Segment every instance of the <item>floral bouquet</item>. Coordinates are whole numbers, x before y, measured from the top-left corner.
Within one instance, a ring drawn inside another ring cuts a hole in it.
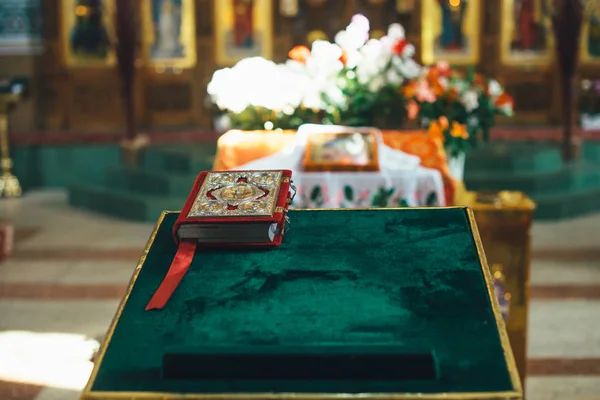
[[[378,39],[370,38],[370,24],[368,19],[361,15],[355,15],[347,28],[336,35],[333,43],[325,41],[315,41],[310,50],[304,46],[297,46],[289,52],[290,59],[287,64],[296,70],[303,70],[313,77],[321,94],[321,108],[324,112],[324,122],[354,126],[376,126],[383,127],[392,118],[400,116],[405,108],[401,89],[410,80],[418,76],[421,68],[413,59],[415,48],[406,41],[404,29],[398,24],[391,24],[386,35]],[[400,121],[390,121],[397,125]]]
[[[217,107],[223,129],[230,127],[246,130],[273,129],[296,129],[302,124],[308,122],[315,122],[321,105],[320,93],[315,89],[315,84],[310,76],[304,71],[292,68],[286,64],[278,64],[260,57],[253,57],[241,60],[234,67],[221,69],[215,72],[207,88],[212,103]]]
[[[435,139],[443,143],[447,153],[451,157],[458,157],[460,154],[465,153],[470,149],[469,134],[466,125],[460,123],[456,121],[449,122],[448,118],[443,116],[435,120],[430,121],[427,133]]]
[[[470,146],[476,145],[477,138],[481,134],[484,141],[488,141],[490,128],[494,125],[496,115],[513,116],[513,100],[497,81],[485,78],[481,75],[472,71],[466,76],[455,70],[451,69],[447,63],[440,63],[424,68],[420,77],[408,83],[403,89],[404,96],[407,100],[408,115],[410,119],[418,119],[424,127],[428,128],[432,123],[445,117],[451,130],[455,122],[466,126],[467,135],[449,136],[455,139],[445,142],[446,147],[451,146],[451,152],[463,151],[467,148],[457,144],[456,140],[470,141]]]

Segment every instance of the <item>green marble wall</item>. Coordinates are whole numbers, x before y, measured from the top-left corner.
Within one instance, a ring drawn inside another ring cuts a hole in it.
[[[85,182],[91,185],[104,184],[107,170],[111,167],[120,164],[120,149],[118,145],[98,145],[88,146],[28,146],[18,147],[12,150],[14,162],[14,173],[20,181],[24,190],[43,188],[64,188],[76,184]]]

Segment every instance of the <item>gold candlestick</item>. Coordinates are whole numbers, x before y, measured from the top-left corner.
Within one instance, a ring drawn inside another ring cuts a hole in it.
[[[10,155],[8,124],[8,108],[9,102],[14,101],[15,96],[11,94],[12,95],[0,95],[0,157],[1,155],[0,164],[1,169],[0,182],[0,197],[19,197],[23,193],[17,177],[12,174],[13,161]]]

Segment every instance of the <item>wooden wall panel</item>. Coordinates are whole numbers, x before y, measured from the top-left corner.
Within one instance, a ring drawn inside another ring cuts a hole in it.
[[[40,57],[41,94],[39,109],[40,126],[49,129],[65,128],[72,130],[118,130],[123,128],[123,121],[118,80],[114,67],[102,70],[85,68],[68,69],[61,62],[60,47],[60,0],[44,0],[46,52]],[[210,107],[206,105],[206,86],[215,70],[213,34],[215,21],[213,17],[214,2],[223,0],[195,0],[197,65],[191,69],[180,71],[160,71],[142,66],[138,69],[137,94],[139,112],[137,116],[142,129],[159,129],[163,127],[191,127],[210,128],[212,119]],[[279,62],[286,60],[288,51],[295,45],[307,43],[308,32],[321,29],[331,41],[337,32],[346,26],[353,14],[362,12],[370,19],[372,30],[386,31],[390,23],[399,22],[405,27],[409,41],[415,45],[417,60],[421,53],[421,22],[420,1],[414,1],[415,8],[398,14],[395,0],[299,0],[298,15],[291,17],[282,16],[279,9],[279,0],[273,0],[273,59]],[[553,123],[560,119],[559,92],[556,86],[556,72],[553,65],[545,67],[506,67],[500,63],[501,0],[482,0],[480,18],[481,30],[479,71],[497,78],[516,99],[517,115],[511,122]],[[597,65],[581,69],[581,77],[600,78]]]

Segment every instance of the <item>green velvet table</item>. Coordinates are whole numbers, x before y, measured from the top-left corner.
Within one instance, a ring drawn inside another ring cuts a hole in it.
[[[521,388],[504,325],[494,298],[486,263],[471,211],[462,207],[357,210],[290,210],[290,229],[281,247],[270,250],[198,250],[188,272],[166,307],[159,311],[144,311],[145,305],[166,274],[177,248],[171,236],[171,228],[178,214],[168,211],[162,215],[142,257],[96,361],[95,368],[83,394],[83,399],[144,399],[275,398],[321,399],[347,397],[408,399],[521,399]],[[363,351],[382,344],[400,349],[432,349],[437,373],[435,379],[409,380],[252,380],[176,380],[164,378],[162,371],[163,355],[167,346],[217,348],[235,348],[239,351],[274,353],[286,346],[332,346]]]

